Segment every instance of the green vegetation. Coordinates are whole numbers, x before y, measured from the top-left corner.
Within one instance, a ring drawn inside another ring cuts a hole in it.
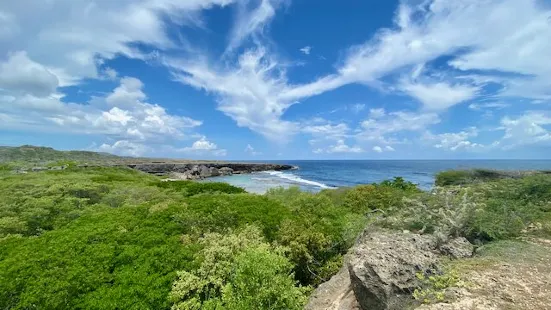
[[[438,274],[427,275],[421,272],[416,274],[416,276],[422,283],[422,287],[415,290],[412,296],[417,300],[426,304],[446,301],[446,290],[449,288],[457,288],[464,287],[465,283],[461,278],[458,271],[453,269],[450,269]]]
[[[28,145],[24,145],[19,147],[12,147],[0,146],[0,163],[11,163],[17,166],[32,166],[38,164],[49,165],[47,164],[59,163],[62,165],[68,162],[83,162],[93,163],[111,161],[115,161],[124,158],[107,153],[102,153],[86,151],[60,151],[47,147],[40,147]]]
[[[458,186],[447,186],[423,193],[413,184],[398,178],[380,183],[346,189],[326,190],[316,194],[301,192],[298,188],[274,189],[263,195],[245,193],[243,189],[220,183],[198,183],[187,181],[163,182],[159,178],[125,168],[79,168],[70,164],[67,170],[12,174],[9,164],[0,169],[0,309],[301,309],[311,289],[335,274],[342,264],[342,258],[366,224],[438,234],[443,238],[462,235],[477,243],[513,238],[523,234],[551,236],[551,175],[535,174],[519,178],[500,178]],[[436,277],[434,286],[445,280]]]

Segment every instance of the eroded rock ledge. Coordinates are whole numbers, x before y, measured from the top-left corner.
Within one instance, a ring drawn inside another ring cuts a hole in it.
[[[438,261],[444,257],[459,258],[470,257],[474,249],[470,243],[463,238],[454,239],[442,245],[432,235],[420,235],[404,231],[376,230],[366,229],[346,256],[344,265],[340,272],[327,282],[319,286],[312,295],[305,310],[400,310],[409,308],[413,301],[412,292],[421,285],[415,274],[420,273],[428,275],[439,272]]]
[[[278,171],[296,169],[294,166],[282,164],[254,163],[243,163],[217,162],[210,163],[207,162],[203,163],[151,163],[129,164],[125,166],[144,172],[157,175],[170,175],[171,178],[175,179],[192,180],[224,175],[241,174],[263,171]]]

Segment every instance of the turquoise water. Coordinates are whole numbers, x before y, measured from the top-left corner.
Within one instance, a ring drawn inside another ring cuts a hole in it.
[[[429,189],[433,186],[435,174],[443,170],[456,169],[481,168],[505,170],[551,170],[551,160],[446,160],[442,161],[430,160],[413,161],[409,160],[392,161],[269,161],[276,163],[283,163],[298,166],[300,169],[280,172],[272,171],[261,172],[250,174],[210,178],[204,181],[209,182],[215,181],[224,182],[244,188],[249,192],[258,193],[265,193],[269,188],[297,186],[306,191],[316,192],[326,188],[336,188],[378,182],[398,176],[415,183],[424,189]]]

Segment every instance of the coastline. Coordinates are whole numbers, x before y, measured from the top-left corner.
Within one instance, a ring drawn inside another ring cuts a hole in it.
[[[212,177],[223,176],[229,176],[237,174],[246,174],[263,171],[281,171],[297,169],[296,166],[284,164],[262,163],[247,163],[225,162],[203,162],[199,163],[150,163],[130,164],[122,165],[130,168],[151,174],[158,175],[168,175],[170,178],[166,180],[198,180]]]

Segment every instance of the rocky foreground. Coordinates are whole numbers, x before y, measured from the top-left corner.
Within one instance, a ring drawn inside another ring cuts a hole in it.
[[[341,271],[327,282],[319,286],[311,297],[306,309],[311,310],[398,310],[411,308],[413,302],[412,294],[421,283],[418,274],[430,275],[439,273],[439,260],[446,258],[463,258],[472,256],[474,248],[465,238],[454,239],[441,245],[432,235],[423,235],[406,232],[400,232],[368,229],[362,235],[346,257],[345,264]]]
[[[474,246],[464,238],[457,238],[441,243],[431,235],[421,235],[416,233],[381,230],[366,230],[346,256],[343,268],[328,281],[319,286],[312,295],[305,310],[400,310],[404,309],[435,310],[453,310],[550,309],[551,301],[551,240],[531,237],[484,246],[475,251]],[[419,275],[429,276],[442,274],[441,266],[443,262],[457,270],[462,280],[463,285],[452,285],[445,290],[442,300],[432,300],[426,304],[421,304],[412,297],[416,289],[422,285]]]

